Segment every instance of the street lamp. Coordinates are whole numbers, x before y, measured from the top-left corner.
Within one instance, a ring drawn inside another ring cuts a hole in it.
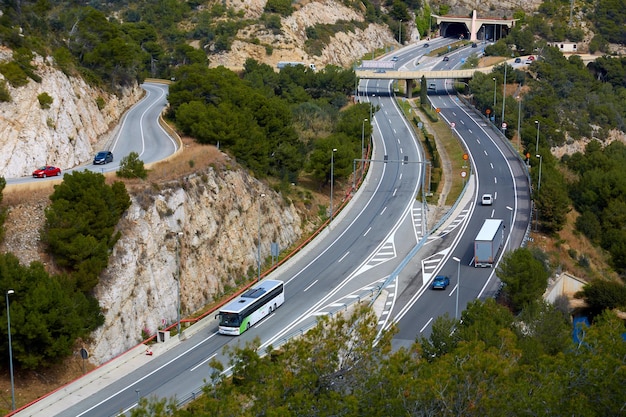
[[[258,276],[258,280],[260,280],[261,272],[261,199],[259,199],[258,210],[258,239],[257,256]],[[261,193],[260,196],[261,198],[265,197],[265,193]]]
[[[509,248],[510,250],[511,242],[511,237],[513,230],[513,208],[509,206],[506,206],[506,209],[510,211],[510,218],[509,237]]]
[[[459,315],[459,302],[460,282],[460,265],[461,261],[460,258],[454,257],[453,256],[453,260],[454,260],[458,263],[457,270],[457,283],[456,298],[455,317],[458,321]]]
[[[504,126],[505,109],[506,89],[507,68],[507,64],[505,62],[504,67],[504,72],[503,91],[503,95],[502,114],[501,121],[503,126]],[[502,127],[502,131],[504,135],[505,128],[503,127]]]
[[[367,120],[369,119],[363,119],[362,126],[362,134],[361,149],[362,153],[361,158],[364,159],[363,153],[364,145],[364,130],[365,122],[369,121]],[[364,166],[364,162],[362,159],[361,164],[361,177],[363,176]]]
[[[542,162],[542,156],[538,154],[535,156],[538,157],[540,161],[539,167],[538,186],[537,192],[541,191],[540,190],[541,182]],[[535,231],[539,230],[538,229],[538,209],[536,206],[536,202],[535,204],[535,215],[536,219],[535,224]]]
[[[179,340],[182,336],[181,333],[181,286],[180,282],[181,278],[181,272],[180,249],[180,239],[183,234],[182,232],[178,232],[177,235],[177,332]]]
[[[518,152],[520,151],[521,147],[521,109],[522,99],[521,95],[517,95],[518,105],[518,122],[517,126],[518,144]]]
[[[10,360],[10,372],[11,392],[12,406],[12,410],[16,410],[15,403],[14,378],[13,364],[12,349],[11,328],[10,321],[9,295],[14,295],[14,289],[10,289],[5,293],[6,299],[7,314],[8,330],[9,356]]]
[[[536,145],[536,153],[538,153],[539,135],[540,126],[540,122],[537,120],[535,120],[535,123],[537,128]]]
[[[338,150],[335,148],[333,148],[331,154],[331,177],[330,198],[330,217],[329,226],[332,221],[333,217],[333,194],[334,172],[334,153]]]
[[[401,18],[399,21],[400,25],[399,23],[399,41],[400,45],[402,45],[401,36],[402,20]]]
[[[538,154],[537,153],[536,157],[539,158],[540,163],[539,166],[538,186],[537,192],[538,191],[539,193],[541,186],[541,182],[542,164],[542,155]]]
[[[493,77],[492,78],[494,82],[494,93],[493,106],[493,110],[494,124],[495,122],[495,110],[497,97],[496,96],[496,87],[497,89],[496,79],[497,78]]]

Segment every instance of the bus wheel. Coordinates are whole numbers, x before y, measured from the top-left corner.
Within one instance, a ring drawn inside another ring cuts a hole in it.
[[[277,308],[277,306],[275,302],[274,304],[274,310],[278,309]]]
[[[249,330],[250,326],[250,325],[249,321],[246,325],[246,330]]]
[[[269,309],[269,314],[271,314],[273,310],[272,306],[270,306]]]

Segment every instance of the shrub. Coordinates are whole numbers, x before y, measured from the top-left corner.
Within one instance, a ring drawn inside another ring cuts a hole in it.
[[[131,152],[129,155],[123,158],[120,163],[120,169],[116,173],[119,177],[126,178],[136,178],[147,179],[147,170],[145,169],[143,161],[139,160],[139,155],[135,152]]]
[[[43,92],[37,96],[40,106],[43,109],[49,109],[52,103],[53,103],[53,99],[47,92]]]
[[[11,96],[9,90],[7,86],[6,81],[1,81],[0,84],[0,102],[10,102],[11,100]]]

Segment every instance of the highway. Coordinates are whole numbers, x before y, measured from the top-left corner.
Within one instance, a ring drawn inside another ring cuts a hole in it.
[[[179,400],[191,397],[210,377],[209,361],[214,358],[228,363],[221,350],[226,346],[244,345],[258,337],[262,347],[280,344],[314,324],[317,316],[341,310],[343,306],[370,295],[380,287],[416,247],[432,225],[426,224],[426,208],[416,199],[424,170],[423,156],[411,129],[400,113],[394,97],[390,93],[391,83],[387,81],[362,81],[360,89],[368,93],[360,98],[370,100],[380,108],[374,117],[372,164],[367,179],[351,201],[349,208],[337,215],[330,226],[296,257],[269,277],[286,281],[284,305],[269,317],[239,337],[217,335],[217,322],[211,319],[197,331],[186,335],[181,342],[161,354],[142,358],[145,362],[93,394],[66,396],[56,408],[17,415],[97,416],[108,417],[127,412],[136,406],[139,397],[175,397]],[[470,245],[484,217],[507,218],[514,212],[515,230],[512,235],[514,246],[521,242],[528,215],[522,199],[529,199],[523,182],[526,175],[512,151],[501,145],[487,126],[452,97],[444,94],[442,82],[440,95],[432,98],[447,120],[456,120],[456,129],[471,153],[471,165],[477,168],[475,178],[479,193],[490,191],[496,196],[493,208],[477,207],[470,201],[464,220],[443,237],[430,238],[415,258],[425,259],[443,252],[436,267],[454,281],[457,265],[450,256],[457,256],[461,259],[463,278],[460,295],[463,305],[471,299],[493,293],[497,283],[491,277],[493,270],[474,269],[470,264]],[[388,323],[397,323],[401,330],[394,342],[398,347],[413,341],[418,333],[428,334],[428,323],[437,315],[454,310],[453,284],[445,291],[434,294],[428,290],[424,272],[407,268],[392,285],[396,295]],[[132,138],[132,148],[122,148],[121,139],[114,144],[116,154],[134,150],[148,158],[159,158],[160,152],[173,152],[167,141],[152,146],[142,139],[157,134],[158,127],[148,127],[144,120],[155,122],[156,118],[147,114],[158,113],[165,104],[155,89],[142,103],[143,110],[128,113],[120,130],[120,138]],[[418,45],[398,52],[399,62],[411,65],[416,55],[425,53],[449,40],[430,40],[430,49]],[[514,186],[513,177],[523,184]]]
[[[407,273],[400,277],[394,288],[394,302],[388,323],[396,323],[399,330],[393,341],[394,347],[409,346],[417,336],[429,337],[434,318],[447,313],[452,318],[460,314],[468,302],[478,298],[493,297],[499,288],[499,282],[495,274],[495,268],[474,268],[473,263],[473,241],[486,218],[502,219],[506,226],[505,246],[499,253],[500,259],[507,249],[519,247],[522,243],[530,221],[530,190],[526,168],[507,141],[491,124],[472,108],[463,105],[446,81],[436,81],[437,90],[428,94],[433,106],[440,109],[439,115],[448,123],[467,151],[473,175],[468,177],[476,191],[472,199],[466,201],[452,227],[430,237],[414,262],[421,261],[421,268],[416,268],[413,274]],[[465,48],[449,55],[449,61],[436,63],[433,69],[457,67],[469,54],[477,52],[475,48]],[[433,291],[428,288],[431,278],[438,274],[447,275],[450,279],[451,285],[445,291]],[[484,207],[477,203],[483,193],[491,193],[494,197],[493,205]]]
[[[376,101],[380,109],[374,119],[374,160],[381,161],[387,156],[388,163],[373,162],[367,179],[351,203],[349,210],[345,210],[335,217],[330,227],[297,257],[270,277],[285,280],[285,303],[274,314],[239,337],[217,335],[217,321],[211,321],[203,330],[191,335],[169,351],[147,358],[145,364],[107,387],[88,397],[76,399],[73,405],[66,401],[66,408],[54,415],[63,416],[98,416],[107,417],[130,410],[136,405],[138,397],[151,396],[184,398],[197,391],[209,377],[208,360],[215,358],[227,363],[221,352],[224,347],[244,344],[258,337],[263,345],[278,345],[294,334],[315,324],[316,316],[338,310],[341,305],[354,302],[355,298],[368,296],[389,274],[395,265],[395,261],[410,250],[424,230],[418,214],[422,208],[416,198],[422,178],[422,164],[416,162],[423,159],[411,129],[400,114],[395,101],[387,89],[379,91]],[[410,240],[395,238],[401,226],[410,223]],[[401,163],[406,156],[409,163]]]

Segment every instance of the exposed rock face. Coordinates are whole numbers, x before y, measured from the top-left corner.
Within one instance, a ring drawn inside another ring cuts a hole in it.
[[[196,311],[223,293],[225,288],[241,285],[247,272],[256,270],[256,257],[260,224],[261,256],[263,260],[270,256],[270,243],[277,242],[280,248],[287,248],[301,237],[300,218],[293,205],[288,205],[275,193],[241,170],[211,169],[205,174],[182,179],[154,194],[137,194],[133,199],[133,204],[118,226],[123,235],[114,248],[108,267],[101,277],[96,293],[106,317],[106,323],[94,333],[91,349],[93,362],[102,363],[140,342],[143,328],[152,335],[159,328],[177,321],[177,292],[178,258],[180,263],[181,302],[183,314]],[[176,255],[180,241],[180,258]]]
[[[319,1],[297,2],[292,14],[281,19],[281,34],[276,34],[261,26],[252,26],[240,30],[229,52],[209,56],[211,66],[223,66],[234,69],[241,69],[247,57],[275,66],[280,61],[295,61],[315,64],[319,67],[330,64],[342,66],[349,66],[368,52],[391,45],[399,46],[386,26],[371,24],[364,30],[357,29],[353,32],[335,34],[320,56],[311,56],[305,51],[306,29],[317,24],[333,24],[339,21],[356,21],[361,22],[365,19],[362,14],[334,0],[323,0]],[[246,2],[244,9],[247,15],[258,18],[261,14],[266,2],[265,0]],[[229,6],[242,9],[241,4],[234,0]],[[271,45],[272,52],[269,56],[264,45]],[[251,43],[256,37],[261,44]]]
[[[82,79],[69,77],[52,67],[51,63],[39,57],[34,63],[38,68],[37,73],[43,78],[40,83],[31,80],[25,87],[13,88],[8,85],[12,101],[0,104],[0,176],[12,178],[30,175],[35,168],[48,164],[58,166],[63,170],[77,166],[90,160],[98,149],[98,143],[102,135],[107,132],[112,125],[117,123],[124,111],[141,97],[142,91],[139,87],[127,90],[120,98],[87,85]],[[42,109],[39,103],[38,94],[46,93],[54,100],[48,109]],[[0,53],[0,61],[11,60],[11,51],[4,49]],[[97,102],[98,97],[102,98],[103,108],[99,110]]]

